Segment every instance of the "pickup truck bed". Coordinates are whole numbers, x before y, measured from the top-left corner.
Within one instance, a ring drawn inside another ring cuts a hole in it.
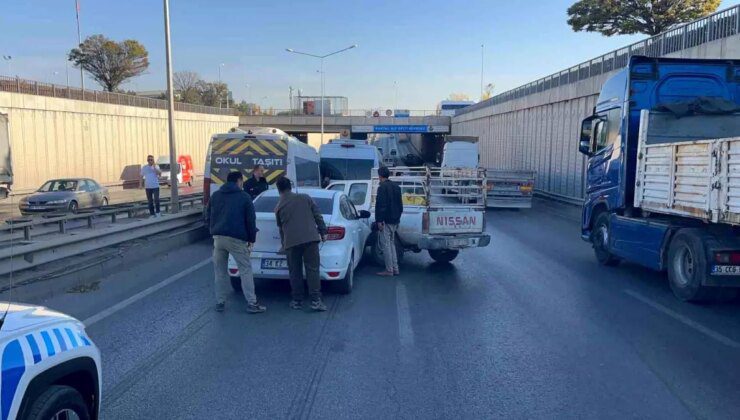
[[[695,218],[708,222],[740,225],[740,136],[740,114],[691,116],[678,119],[671,114],[650,112],[644,109],[641,114],[638,150],[638,160],[635,190],[635,205],[650,212]]]
[[[536,174],[534,171],[518,170],[502,170],[486,169],[486,183],[487,193],[486,206],[489,208],[532,208],[532,192]]]

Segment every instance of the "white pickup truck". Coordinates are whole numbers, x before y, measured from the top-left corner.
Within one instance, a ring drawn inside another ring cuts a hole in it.
[[[403,194],[404,209],[396,238],[399,261],[404,251],[410,250],[416,252],[427,250],[431,258],[438,262],[449,262],[455,259],[461,249],[487,246],[490,242],[490,235],[485,233],[485,210],[486,184],[485,169],[456,169],[417,167],[390,167],[392,180],[400,186]],[[380,264],[383,260],[382,249],[377,238],[369,238],[374,259]],[[379,181],[375,173],[371,185],[371,212],[374,206]]]

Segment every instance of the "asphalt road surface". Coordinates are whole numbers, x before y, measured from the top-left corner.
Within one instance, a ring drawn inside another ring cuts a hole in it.
[[[328,313],[299,312],[288,308],[289,288],[286,281],[257,281],[257,293],[269,311],[260,315],[247,315],[242,298],[233,294],[224,313],[215,313],[209,242],[197,243],[101,280],[94,292],[61,295],[43,303],[83,319],[103,355],[103,419],[231,418],[425,418],[740,418],[740,302],[697,306],[678,302],[671,294],[665,276],[627,263],[613,269],[596,264],[590,246],[579,239],[578,210],[538,200],[533,211],[488,211],[487,228],[493,237],[491,247],[465,251],[452,265],[437,265],[425,254],[406,254],[400,278],[375,278],[376,266],[361,265],[352,295],[325,294]]]

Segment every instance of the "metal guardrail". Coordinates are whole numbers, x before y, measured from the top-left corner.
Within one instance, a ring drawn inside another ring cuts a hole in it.
[[[61,85],[47,83],[0,75],[0,91],[53,97],[88,101],[102,103],[167,110],[167,101],[139,96],[119,93],[82,89]],[[236,110],[232,108],[220,108],[208,106],[191,104],[180,102],[175,102],[175,111],[224,115],[236,115]]]
[[[77,214],[27,222],[13,223],[0,228],[0,232],[12,235],[16,229],[23,229],[24,235],[35,227],[58,223],[60,232],[64,233],[68,222],[86,218],[88,230],[78,231],[73,235],[68,235],[46,238],[40,241],[32,241],[30,237],[24,241],[19,241],[12,247],[6,246],[0,249],[0,276],[34,267],[117,244],[181,228],[197,228],[202,226],[202,209],[195,204],[202,201],[202,195],[182,197],[182,203],[190,204],[188,208],[183,208],[180,213],[128,223],[115,224],[93,230],[92,220],[97,217],[110,216],[113,223],[117,220],[116,216],[121,213],[134,214],[146,207],[135,203],[129,207],[121,206],[111,209],[105,209],[87,214]]]
[[[641,55],[656,57],[662,56],[717,40],[740,34],[740,4],[705,17],[676,27],[660,34],[616,50],[569,68],[494,96],[489,99],[461,109],[457,111],[456,115],[462,115],[483,108],[517,99],[557,87],[573,83],[595,76],[625,67],[633,55]]]
[[[148,203],[144,201],[137,201],[91,209],[82,209],[74,214],[67,214],[51,212],[35,218],[20,217],[6,220],[5,226],[0,226],[0,241],[4,239],[3,235],[13,236],[15,232],[23,231],[23,239],[27,241],[31,240],[34,229],[42,226],[57,225],[59,233],[66,233],[71,221],[83,220],[87,223],[78,227],[93,228],[95,219],[109,216],[111,223],[117,223],[120,214],[126,214],[129,219],[144,211],[148,211]],[[194,208],[197,203],[203,203],[203,195],[199,193],[180,197],[180,210]],[[172,205],[167,198],[161,200],[161,205],[167,213]]]

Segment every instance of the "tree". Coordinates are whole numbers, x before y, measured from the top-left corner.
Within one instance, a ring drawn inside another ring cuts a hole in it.
[[[73,62],[75,67],[81,68],[85,71],[106,90],[110,92],[117,90],[119,86],[127,80],[143,73],[149,67],[148,53],[145,47],[136,40],[125,40],[121,42],[116,42],[98,34],[90,36],[77,48],[72,49],[68,56],[69,61]]]
[[[481,98],[482,101],[491,98],[494,88],[495,85],[493,83],[489,83],[485,86],[483,94]]]
[[[227,85],[225,83],[217,82],[207,82],[201,80],[198,85],[198,89],[200,93],[202,104],[209,106],[219,106],[225,103],[227,97],[228,91]]]
[[[618,34],[632,34],[641,33],[651,35],[656,35],[669,29],[675,25],[703,17],[714,12],[719,6],[722,0],[579,0],[567,9],[568,18],[568,24],[576,31],[598,32],[607,36]]]
[[[461,93],[451,93],[448,98],[448,100],[455,101],[469,101],[469,97],[467,94]]]
[[[189,71],[183,71],[179,72],[175,72],[173,76],[174,90],[180,94],[180,101],[185,103],[198,104],[202,104],[202,98],[199,86],[202,81],[197,73]]]

